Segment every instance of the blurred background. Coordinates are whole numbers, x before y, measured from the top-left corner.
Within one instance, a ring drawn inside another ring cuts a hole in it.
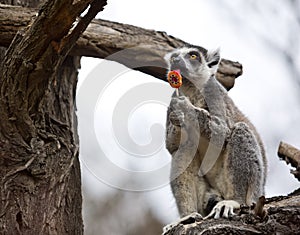
[[[162,226],[178,218],[177,210],[168,183],[170,157],[164,146],[164,127],[167,104],[173,91],[168,84],[136,71],[131,71],[116,63],[90,58],[82,58],[82,67],[79,74],[77,105],[78,111],[83,193],[84,201],[83,210],[86,235],[102,234],[160,234]],[[221,57],[240,62],[243,66],[244,74],[237,79],[234,88],[228,93],[237,105],[255,125],[262,137],[266,147],[269,163],[266,191],[267,196],[286,195],[299,187],[299,183],[289,172],[289,167],[278,160],[277,153],[279,142],[284,141],[300,149],[300,1],[294,0],[212,0],[208,1],[202,0],[164,0],[143,1],[135,0],[111,0],[97,18],[130,24],[148,29],[163,31],[190,43],[210,49],[221,48]],[[94,82],[112,69],[119,71],[106,82]],[[97,98],[96,106],[87,110],[90,95]],[[151,151],[145,151],[148,144],[152,144]]]

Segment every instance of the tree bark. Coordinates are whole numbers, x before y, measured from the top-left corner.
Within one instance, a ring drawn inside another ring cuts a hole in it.
[[[163,59],[164,55],[175,48],[189,44],[179,39],[168,35],[164,32],[149,30],[129,25],[103,20],[93,20],[87,29],[79,39],[69,54],[79,56],[88,56],[98,58],[104,58],[122,63],[130,68],[146,73],[163,80],[166,80],[166,65]],[[35,10],[0,5],[0,45],[8,46],[16,32],[30,24],[31,18],[35,16],[36,12]],[[242,65],[237,62],[229,61],[231,60],[222,59],[217,75],[218,80],[229,90],[234,86],[235,79],[242,74]]]
[[[0,228],[1,234],[83,234],[81,184],[80,169],[78,155],[77,119],[75,113],[75,95],[80,57],[76,56],[67,56],[72,47],[90,22],[106,3],[106,1],[96,0],[68,1],[55,0],[57,1],[47,1],[42,7],[30,26],[19,31],[2,57],[0,75],[0,110],[1,115],[0,130],[0,183]],[[83,18],[72,28],[76,19],[88,6],[91,6]],[[26,5],[26,1],[22,2]]]

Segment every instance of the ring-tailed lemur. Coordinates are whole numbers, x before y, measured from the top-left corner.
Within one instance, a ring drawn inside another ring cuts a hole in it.
[[[181,218],[190,214],[199,213],[203,216],[218,218],[232,215],[234,209],[239,208],[241,203],[249,205],[264,194],[264,187],[266,180],[266,168],[267,164],[264,147],[260,137],[253,125],[234,104],[221,84],[216,80],[215,75],[220,59],[219,50],[209,51],[203,48],[194,46],[187,46],[173,51],[165,56],[169,70],[179,70],[183,78],[183,83],[179,90],[179,98],[174,93],[167,113],[166,136],[166,147],[172,155],[171,178],[171,187]]]

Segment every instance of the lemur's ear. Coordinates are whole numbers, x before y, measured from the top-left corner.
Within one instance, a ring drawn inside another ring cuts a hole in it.
[[[207,57],[206,55],[207,62],[207,66],[210,68],[214,70],[217,70],[218,65],[220,61],[220,49],[215,49],[217,50],[209,51],[207,53]]]

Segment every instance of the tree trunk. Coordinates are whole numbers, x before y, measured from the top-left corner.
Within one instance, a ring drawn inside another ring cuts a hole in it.
[[[18,125],[18,117],[12,116],[5,120],[1,118],[0,146],[1,150],[0,156],[1,174],[0,229],[3,234],[83,234],[83,228],[81,212],[82,206],[80,169],[78,157],[77,123],[74,108],[75,91],[77,79],[77,71],[79,64],[79,58],[73,57],[67,57],[56,76],[56,84],[52,84],[48,94],[41,98],[41,104],[30,111],[39,119],[34,126],[38,133],[37,137],[26,141],[19,135],[24,131]],[[8,96],[10,87],[0,97]],[[1,106],[1,115],[4,113]],[[28,115],[27,113],[18,115]]]
[[[75,97],[78,69],[80,65],[80,56],[67,56],[70,50],[89,23],[104,6],[107,1],[58,1],[47,1],[30,27],[18,33],[4,55],[5,48],[1,49],[0,111],[1,115],[0,130],[0,177],[1,181],[0,202],[0,230],[2,234],[83,234],[81,184],[78,147],[77,122],[75,111]],[[90,9],[74,28],[72,26],[76,19],[90,4]],[[21,5],[36,6],[37,1],[19,1]]]

